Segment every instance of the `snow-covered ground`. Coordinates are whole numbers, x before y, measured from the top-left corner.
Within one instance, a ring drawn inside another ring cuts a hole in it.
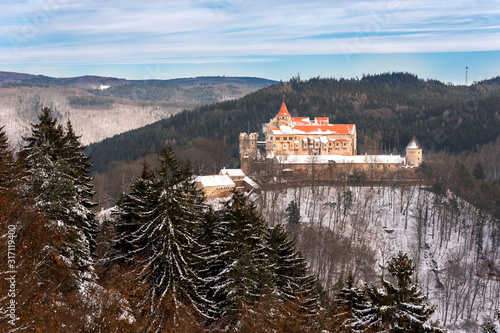
[[[413,259],[417,269],[416,276],[425,294],[429,294],[429,303],[437,305],[437,309],[431,319],[456,332],[477,332],[484,321],[493,317],[495,309],[500,309],[500,226],[493,218],[449,193],[443,197],[439,197],[427,189],[415,186],[402,187],[317,187],[306,186],[264,192],[256,200],[265,218],[272,224],[286,221],[285,209],[293,199],[297,202],[301,213],[302,231],[298,242],[303,252],[307,257],[313,269],[329,287],[349,270],[357,272],[359,284],[363,284],[383,274],[383,265],[400,250],[407,253]],[[311,230],[315,230],[315,236],[311,236]],[[327,244],[316,244],[321,240]]]

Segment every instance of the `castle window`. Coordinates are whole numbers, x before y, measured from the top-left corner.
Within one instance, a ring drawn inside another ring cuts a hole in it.
[[[339,143],[337,141],[335,145],[338,147],[339,145]]]
[[[287,137],[283,137],[283,140],[287,140]]]
[[[289,137],[289,140],[293,140],[293,137]]]
[[[280,140],[280,137],[276,137],[276,140]]]

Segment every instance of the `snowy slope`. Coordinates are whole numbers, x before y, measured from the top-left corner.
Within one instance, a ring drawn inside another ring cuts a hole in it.
[[[500,228],[491,216],[481,213],[474,207],[448,193],[447,197],[438,197],[426,188],[414,187],[315,187],[313,192],[310,186],[263,192],[258,200],[263,214],[271,224],[286,221],[284,210],[293,199],[299,203],[303,228],[299,240],[302,251],[307,257],[313,269],[329,288],[350,270],[357,272],[359,285],[369,281],[377,281],[377,277],[383,274],[383,265],[400,250],[407,253],[417,266],[417,278],[425,294],[429,293],[429,303],[439,306],[431,319],[456,332],[476,332],[487,317],[492,319],[495,309],[500,309]]]

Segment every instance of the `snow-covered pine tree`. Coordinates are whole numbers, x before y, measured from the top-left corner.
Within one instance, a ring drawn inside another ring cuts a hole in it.
[[[89,223],[88,218],[93,216],[89,208],[85,206],[79,193],[77,179],[72,168],[75,164],[71,162],[66,136],[62,127],[53,116],[49,108],[44,108],[37,124],[32,124],[32,131],[31,136],[24,138],[26,144],[20,152],[20,159],[25,165],[27,171],[23,178],[25,195],[33,197],[37,206],[45,216],[53,231],[58,234],[61,240],[58,244],[53,244],[54,257],[57,257],[59,262],[69,268],[73,275],[72,285],[77,286],[84,280],[92,278],[90,267],[92,263],[89,239],[85,234],[88,230]]]
[[[222,216],[223,212],[214,210],[209,206],[199,224],[199,255],[207,260],[196,269],[204,283],[200,289],[205,297],[211,304],[210,309],[211,315],[214,319],[218,319],[225,313],[227,305],[227,295],[225,295],[224,285],[228,279],[224,272],[229,261],[223,246],[227,233],[226,225]]]
[[[354,286],[354,275],[350,272],[345,282],[345,286],[336,296],[334,301],[336,317],[341,318],[343,321],[339,324],[342,329],[346,331],[351,331],[364,332],[372,322],[376,314],[373,307],[371,307],[365,294],[364,291]]]
[[[115,231],[116,235],[113,241],[113,246],[117,252],[115,259],[135,260],[134,245],[131,243],[134,238],[134,234],[147,220],[153,210],[157,205],[159,196],[156,192],[158,188],[156,185],[156,176],[154,171],[150,170],[146,162],[144,161],[141,176],[136,179],[129,192],[121,195],[113,212],[113,216],[115,219]]]
[[[0,127],[0,190],[7,187],[11,183],[15,160],[13,151],[10,147],[8,139],[5,130],[4,132],[4,127]]]
[[[139,283],[149,286],[150,290],[146,301],[150,308],[150,328],[160,332],[167,326],[179,327],[184,324],[182,321],[191,318],[194,324],[196,314],[208,316],[208,303],[199,290],[198,286],[202,285],[202,281],[193,268],[200,265],[198,261],[203,259],[195,255],[198,251],[196,229],[205,207],[203,193],[195,188],[192,173],[188,166],[182,167],[169,144],[160,151],[160,169],[153,193],[157,194],[156,205],[149,214],[144,215],[145,221],[137,231],[132,234],[133,238],[130,242],[138,261],[138,275]]]
[[[309,313],[316,313],[318,298],[317,291],[315,286],[317,281],[314,275],[309,274],[306,260],[296,248],[296,243],[295,239],[289,239],[285,230],[281,223],[276,226],[267,228],[265,238],[268,258],[273,275],[273,280],[276,285],[278,293],[283,300],[294,301],[299,293],[302,297],[307,299],[307,303],[302,305],[310,310]]]
[[[222,289],[227,302],[225,313],[232,322],[236,323],[241,317],[247,306],[252,307],[260,301],[269,297],[274,289],[264,238],[265,228],[265,222],[259,215],[253,203],[247,201],[243,194],[235,192],[230,200],[225,204],[223,220],[224,237],[221,241],[222,250],[226,260],[218,288]]]
[[[266,253],[269,262],[272,275],[272,279],[275,284],[276,289],[275,293],[284,303],[291,303],[284,307],[291,310],[295,313],[287,314],[292,318],[301,323],[298,325],[311,328],[314,324],[314,319],[317,315],[319,306],[318,295],[316,287],[316,279],[313,275],[309,274],[306,260],[296,249],[295,240],[289,240],[283,225],[279,224],[274,227],[268,227],[265,234]]]
[[[84,222],[83,226],[85,235],[89,243],[91,254],[94,250],[96,245],[95,240],[98,230],[95,211],[90,210],[98,204],[91,199],[95,194],[92,183],[92,179],[90,176],[92,166],[89,161],[91,158],[84,153],[86,147],[81,144],[80,136],[75,135],[71,122],[68,120],[64,139],[64,145],[62,149],[63,158],[67,161],[70,171],[70,175],[74,180],[76,188],[78,202],[86,209],[80,213],[84,216]]]
[[[368,295],[376,314],[371,321],[371,327],[381,327],[391,332],[437,332],[441,330],[431,327],[425,324],[435,310],[435,306],[430,306],[426,303],[427,297],[423,295],[418,284],[412,282],[412,276],[415,270],[412,259],[408,258],[407,254],[400,251],[397,256],[392,258],[388,263],[388,271],[397,281],[397,285],[394,285],[390,282],[384,279],[380,280],[384,289],[382,291],[372,284],[366,289]]]

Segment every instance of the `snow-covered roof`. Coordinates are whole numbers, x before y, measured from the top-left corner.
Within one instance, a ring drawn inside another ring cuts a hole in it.
[[[407,147],[405,148],[410,149],[422,149],[422,148],[417,140],[415,134],[410,141]]]
[[[201,183],[204,188],[209,187],[230,186],[235,186],[235,184],[232,180],[228,175],[212,175],[208,176],[199,176],[195,179],[197,183]]]
[[[351,135],[355,133],[355,124],[331,124],[325,125],[313,123],[307,124],[303,124],[306,122],[301,122],[301,125],[293,124],[290,126],[281,125],[279,128],[271,128],[272,133],[276,135],[297,134],[322,134],[326,135],[331,134],[342,134],[346,135],[349,134]]]
[[[243,180],[247,183],[254,188],[259,188],[259,185],[254,181],[250,178],[246,176],[245,176]]]
[[[340,155],[313,155],[315,156],[307,155],[275,155],[278,162],[282,164],[309,164],[313,163],[322,164],[326,164],[331,161],[337,163],[348,164],[346,163],[359,164],[373,164],[371,163],[378,164],[390,163],[393,164],[398,163],[398,164],[403,162],[404,158],[398,155],[354,155],[350,156]]]
[[[219,175],[227,175],[231,177],[243,177],[245,176],[244,172],[240,169],[226,169],[225,166],[222,170],[221,168]]]

